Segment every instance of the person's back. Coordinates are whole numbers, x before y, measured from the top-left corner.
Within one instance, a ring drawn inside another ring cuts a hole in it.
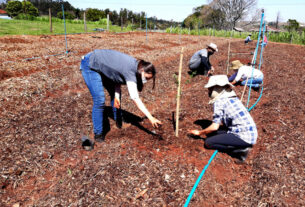
[[[253,78],[257,78],[261,76],[262,76],[263,73],[259,70],[254,68],[253,70],[252,66],[247,66],[245,65],[239,68],[236,78],[234,79],[236,80],[240,80],[240,79],[244,80],[248,78],[251,78],[251,75]]]

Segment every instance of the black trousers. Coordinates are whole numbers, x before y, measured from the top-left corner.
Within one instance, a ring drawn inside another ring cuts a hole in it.
[[[206,138],[205,143],[205,147],[209,149],[213,149],[218,150],[221,152],[233,152],[234,150],[243,149],[250,147],[252,147],[252,144],[249,144],[241,139],[235,135],[230,133],[228,133],[225,131],[220,130],[210,134],[210,136]]]

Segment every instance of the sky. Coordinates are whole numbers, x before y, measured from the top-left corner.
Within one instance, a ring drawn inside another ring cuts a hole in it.
[[[147,13],[148,17],[152,17],[155,16],[159,19],[179,21],[183,21],[188,15],[192,14],[193,8],[200,6],[207,3],[207,0],[68,0],[74,7],[82,9],[91,8],[105,9],[108,8],[111,10],[115,10],[119,12],[121,8],[125,8],[134,12],[139,12],[143,11]],[[257,8],[265,8],[265,17],[266,21],[275,21],[278,11],[280,14],[280,20],[283,22],[287,22],[288,19],[295,19],[299,22],[305,23],[305,0],[258,0]]]

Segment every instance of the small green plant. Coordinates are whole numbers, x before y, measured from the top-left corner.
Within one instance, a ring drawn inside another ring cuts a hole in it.
[[[177,84],[179,84],[178,77],[176,74],[173,74],[173,76],[175,84],[179,85]]]

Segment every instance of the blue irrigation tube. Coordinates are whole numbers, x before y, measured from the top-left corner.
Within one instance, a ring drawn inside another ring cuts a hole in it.
[[[262,25],[263,24],[264,14],[264,10],[262,10],[262,14],[261,19],[259,31],[258,39],[256,47],[253,61],[251,78],[250,83],[248,98],[247,103],[247,107],[248,107],[250,99],[252,85],[253,79],[254,66],[256,62],[257,54],[258,51],[260,38]]]
[[[255,103],[248,109],[249,112],[254,108],[261,98],[263,93],[263,88],[264,90],[263,85],[261,91],[261,92],[259,97]]]
[[[200,181],[209,165],[212,161],[218,152],[218,150],[215,150],[213,154],[208,162],[208,163],[204,168],[198,178],[189,195],[184,205],[184,207],[187,207],[188,206],[195,191]]]
[[[148,20],[147,19],[147,13],[146,15],[146,42],[148,40],[148,36],[147,31],[148,33],[147,29],[148,31],[147,24]]]
[[[65,35],[66,49],[66,55],[68,53],[67,44],[67,38],[66,25],[64,11],[64,5],[62,4],[63,17],[64,21]]]
[[[264,48],[265,44],[264,46],[264,41],[265,33],[266,23],[264,22],[263,36],[261,48],[260,59],[259,68],[258,69],[260,70],[262,62],[263,62],[263,52]]]

